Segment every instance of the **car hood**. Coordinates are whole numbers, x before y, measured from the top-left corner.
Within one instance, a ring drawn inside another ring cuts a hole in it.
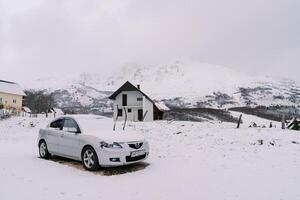
[[[88,131],[90,132],[83,133],[83,135],[96,137],[97,139],[98,137],[99,141],[112,142],[129,142],[140,141],[145,140],[144,136],[140,135],[142,134],[140,133],[125,131],[121,132],[113,131],[108,132],[96,131]]]

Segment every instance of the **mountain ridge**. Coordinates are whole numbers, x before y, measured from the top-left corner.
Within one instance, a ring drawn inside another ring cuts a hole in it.
[[[58,78],[43,79],[35,82],[33,89],[48,89],[49,92],[53,92],[58,107],[83,107],[89,110],[97,110],[106,111],[111,109],[111,103],[108,98],[111,93],[122,85],[127,80],[135,84],[140,84],[142,90],[152,98],[159,101],[163,101],[171,107],[198,107],[227,108],[241,106],[273,106],[278,105],[299,107],[300,99],[300,87],[295,81],[286,79],[276,79],[269,77],[254,77],[241,73],[237,72],[225,67],[203,63],[185,62],[177,61],[172,63],[159,65],[150,65],[128,64],[119,70],[115,71],[108,75],[100,75],[96,73],[80,73],[64,78],[61,83]],[[50,84],[54,79],[56,84]]]

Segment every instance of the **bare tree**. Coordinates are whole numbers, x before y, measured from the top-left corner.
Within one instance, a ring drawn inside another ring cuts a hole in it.
[[[54,106],[54,101],[53,94],[48,92],[45,90],[26,90],[25,92],[26,96],[24,100],[23,104],[31,109],[33,113],[37,113],[46,112],[47,114],[47,111],[49,108]]]

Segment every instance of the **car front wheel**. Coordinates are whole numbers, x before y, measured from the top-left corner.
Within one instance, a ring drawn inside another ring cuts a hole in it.
[[[98,159],[97,155],[95,151],[92,147],[88,147],[84,148],[84,149],[82,153],[82,160],[84,168],[90,171],[94,171],[98,169],[99,167]]]
[[[46,159],[50,158],[51,155],[50,154],[48,151],[46,142],[43,140],[39,143],[39,154],[41,158]]]

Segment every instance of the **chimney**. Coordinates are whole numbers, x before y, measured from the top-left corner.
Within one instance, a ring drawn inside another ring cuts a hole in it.
[[[140,84],[138,84],[137,87],[140,91]]]

